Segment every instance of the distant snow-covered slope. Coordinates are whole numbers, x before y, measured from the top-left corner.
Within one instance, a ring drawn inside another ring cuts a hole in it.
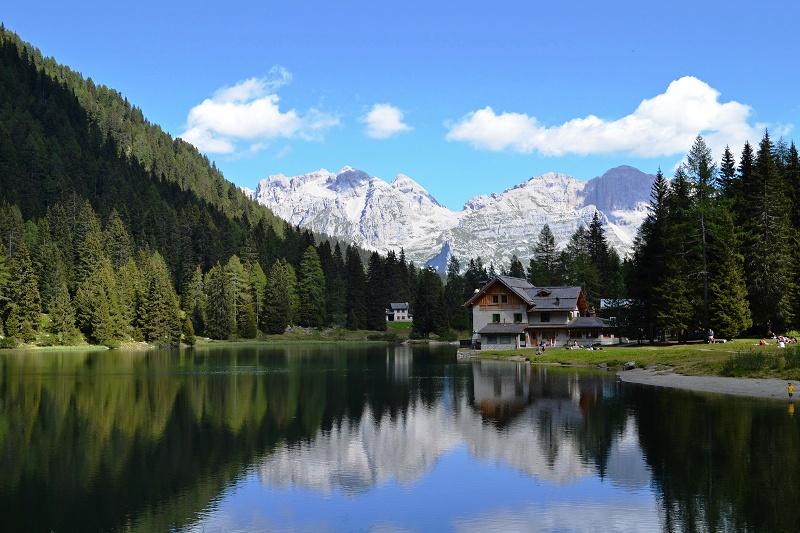
[[[637,230],[647,213],[647,203],[653,177],[629,166],[620,166],[588,181],[557,173],[543,174],[502,192],[471,198],[458,213],[445,207],[409,176],[399,175],[390,183],[348,166],[335,173],[323,169],[307,174],[291,177],[276,175],[260,181],[255,191],[244,189],[247,194],[289,222],[318,232],[352,241],[362,247],[383,252],[404,248],[406,256],[419,264],[428,263],[442,271],[452,253],[463,259],[480,256],[488,263],[506,264],[514,253],[524,260],[528,258],[543,224],[549,224],[560,247],[580,225],[587,226],[596,210],[606,225],[608,239],[623,255],[630,251]]]

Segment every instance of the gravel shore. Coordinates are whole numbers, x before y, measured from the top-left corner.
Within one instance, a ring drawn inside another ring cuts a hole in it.
[[[644,369],[627,370],[618,372],[618,376],[623,382],[704,392],[773,399],[778,400],[788,400],[786,387],[789,380],[748,378],[737,378],[713,376],[688,376],[677,374],[667,371],[659,371]],[[800,394],[796,392],[794,396],[794,401],[800,400]],[[800,382],[794,382],[796,387],[800,392]]]

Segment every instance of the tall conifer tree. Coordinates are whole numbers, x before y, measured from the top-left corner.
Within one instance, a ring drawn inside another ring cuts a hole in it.
[[[325,321],[325,297],[326,293],[325,280],[317,250],[312,246],[308,246],[302,257],[300,265],[298,287],[298,298],[299,302],[298,319],[299,324],[306,327],[321,327]]]

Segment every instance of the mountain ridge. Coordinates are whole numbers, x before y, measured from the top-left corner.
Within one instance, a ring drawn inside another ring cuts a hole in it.
[[[539,231],[545,223],[550,224],[559,246],[564,246],[572,233],[581,225],[587,226],[596,210],[606,226],[609,242],[622,254],[630,253],[636,232],[644,217],[654,176],[627,165],[620,165],[586,181],[563,173],[551,172],[533,177],[499,192],[477,195],[466,201],[459,212],[445,207],[415,179],[401,173],[388,181],[347,165],[337,172],[321,169],[292,177],[276,174],[260,180],[256,189],[244,189],[249,196],[289,222],[314,231],[350,240],[362,247],[384,253],[402,248],[410,259],[442,270],[451,253],[461,258],[480,257],[498,265],[506,263],[513,254],[524,260],[530,256]]]

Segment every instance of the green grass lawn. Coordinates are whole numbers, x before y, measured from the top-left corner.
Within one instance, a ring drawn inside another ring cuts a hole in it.
[[[738,339],[731,342],[711,345],[703,343],[693,344],[657,346],[640,345],[602,347],[602,350],[570,350],[563,348],[552,348],[545,350],[544,354],[537,356],[535,348],[503,351],[480,351],[480,357],[505,358],[517,355],[522,356],[534,363],[556,363],[572,365],[588,365],[592,366],[604,363],[611,367],[619,366],[631,360],[641,367],[653,366],[670,368],[679,373],[691,375],[718,375],[723,373],[723,366],[736,353],[754,351],[766,353],[778,360],[783,352],[773,345],[765,347],[754,346],[758,339]],[[781,369],[779,363],[773,368],[759,369],[736,375],[747,375],[751,377],[789,377],[795,373],[800,374],[796,369]]]
[[[406,322],[388,321],[387,324],[387,330],[392,331],[410,331],[412,328],[412,322]]]

